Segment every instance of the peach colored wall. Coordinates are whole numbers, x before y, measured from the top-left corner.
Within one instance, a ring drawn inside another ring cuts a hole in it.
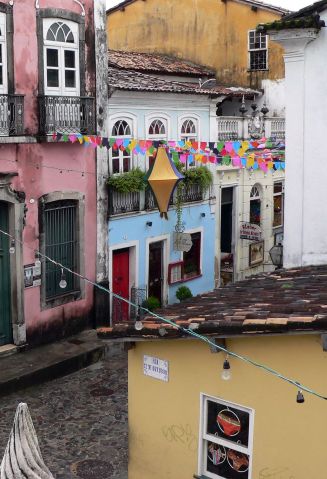
[[[85,194],[85,276],[95,281],[96,255],[96,184],[95,151],[92,147],[85,147],[78,144],[38,143],[24,144],[0,144],[0,172],[17,172],[18,176],[14,178],[12,185],[15,190],[24,191],[26,195],[27,214],[23,237],[26,246],[23,251],[25,265],[35,261],[33,250],[39,249],[38,230],[38,201],[41,196],[56,191],[73,191]],[[15,94],[25,94],[25,126],[27,135],[36,135],[38,130],[38,110],[37,106],[38,84],[38,50],[36,30],[36,17],[35,0],[21,0],[14,3],[14,55],[15,77]],[[85,285],[85,299],[42,311],[40,305],[40,286],[24,290],[25,312],[25,319],[27,330],[27,343],[30,338],[43,341],[47,339],[47,331],[53,329],[60,332],[72,318],[84,318],[92,311],[93,299],[93,291],[91,285]],[[84,0],[86,14],[86,91],[90,96],[95,96],[94,37],[93,0]],[[71,0],[54,0],[50,1],[40,0],[40,8],[60,8],[80,14],[82,8]],[[44,166],[92,172],[84,176],[80,173],[69,172],[46,168]],[[40,165],[39,170],[34,166]]]

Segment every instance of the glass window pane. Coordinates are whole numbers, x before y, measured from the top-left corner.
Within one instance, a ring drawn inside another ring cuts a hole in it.
[[[3,85],[3,68],[4,67],[0,66],[0,85]]]
[[[116,158],[112,158],[112,169],[113,173],[119,173],[119,157],[114,157]]]
[[[250,223],[259,225],[260,227],[261,219],[261,203],[260,199],[256,200],[251,200],[250,203]]]
[[[68,68],[75,68],[75,52],[70,50],[65,50],[64,54],[65,60],[65,67]]]
[[[74,37],[72,32],[71,31],[67,37],[67,43],[74,43]]]
[[[128,172],[130,169],[130,164],[131,158],[127,152],[123,152],[123,172]]]
[[[76,74],[74,70],[65,70],[65,87],[68,88],[75,88],[76,86]]]
[[[282,183],[274,183],[274,194],[277,193],[282,193],[283,185]]]
[[[208,442],[207,445],[207,470],[211,473],[227,479],[233,479],[238,477],[242,477],[242,479],[249,479],[249,466],[250,460],[249,456],[229,448],[225,448],[224,446]]]
[[[282,195],[279,195],[274,197],[274,214],[273,227],[282,226]]]
[[[192,247],[188,252],[184,252],[183,256],[184,266],[184,277],[186,278],[196,276],[201,274],[200,267],[200,260],[201,238],[201,233],[191,233],[192,243]]]
[[[2,56],[2,45],[0,42],[0,63],[2,64],[3,61]]]
[[[57,33],[56,40],[56,41],[61,42],[65,42],[65,36],[63,31],[62,28],[59,28]]]
[[[56,49],[47,49],[47,66],[58,67],[58,50]]]
[[[59,70],[47,69],[47,86],[50,87],[59,87]]]

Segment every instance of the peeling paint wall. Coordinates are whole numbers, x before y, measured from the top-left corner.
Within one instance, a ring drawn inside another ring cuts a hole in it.
[[[14,3],[13,9],[14,21],[14,59],[15,93],[25,95],[25,116],[26,136],[18,138],[0,137],[0,175],[7,173],[17,174],[12,179],[11,188],[25,195],[26,218],[22,236],[23,244],[23,263],[19,265],[19,276],[23,278],[23,266],[35,262],[34,250],[40,250],[39,211],[39,200],[43,195],[55,192],[77,192],[83,200],[83,207],[85,212],[82,250],[85,264],[84,275],[91,279],[95,280],[96,248],[96,173],[94,149],[84,148],[78,144],[43,142],[38,137],[38,109],[39,77],[37,23],[37,11],[34,0],[23,0]],[[21,314],[26,327],[26,335],[23,327],[18,338],[14,336],[16,344],[26,342],[30,344],[49,341],[81,329],[90,323],[93,305],[93,288],[86,283],[84,296],[80,299],[55,307],[41,310],[41,287],[23,288],[24,310]],[[86,75],[85,82],[87,95],[95,97],[95,72],[93,0],[85,0],[85,55]],[[72,0],[40,0],[40,9],[49,8],[58,8],[78,14],[82,13],[81,7]],[[12,288],[21,288],[23,284],[19,281]],[[13,317],[11,322],[15,323],[17,318]],[[14,60],[8,57],[8,62]],[[17,230],[10,233],[17,234]]]
[[[280,18],[280,14],[259,8],[254,12],[249,5],[231,1],[206,0],[151,0],[134,2],[123,9],[112,12],[107,18],[107,27],[108,41],[110,49],[169,54],[211,67],[215,70],[218,81],[225,84],[236,84],[259,88],[263,79],[275,80],[284,77],[284,66],[282,56],[283,49],[279,46],[269,42],[269,71],[248,72],[248,31],[255,28],[260,23],[270,22]]]

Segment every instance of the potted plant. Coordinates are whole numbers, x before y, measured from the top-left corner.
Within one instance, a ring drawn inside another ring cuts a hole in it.
[[[181,286],[177,289],[176,294],[176,296],[179,301],[181,302],[193,297],[193,295],[190,289],[186,286]]]
[[[160,308],[161,304],[158,298],[157,298],[153,296],[149,296],[142,304],[142,306],[150,311],[154,311],[156,309]]]
[[[120,193],[126,193],[139,192],[144,190],[146,186],[146,182],[144,178],[145,176],[144,172],[139,168],[136,168],[124,173],[110,176],[107,180],[107,185],[115,190]]]

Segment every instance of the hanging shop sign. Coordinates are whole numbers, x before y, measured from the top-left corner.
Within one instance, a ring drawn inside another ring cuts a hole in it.
[[[30,264],[24,266],[24,287],[27,288],[32,287],[36,287],[41,285],[41,266],[38,264]]]
[[[262,231],[259,225],[251,223],[246,222],[242,222],[240,226],[240,238],[252,241],[261,241],[262,237]]]
[[[192,241],[191,234],[187,233],[174,233],[174,240],[173,238],[174,250],[176,251],[189,252],[192,247],[193,243]]]
[[[144,375],[149,376],[162,381],[168,382],[169,378],[169,365],[168,361],[146,355],[144,355],[143,366]]]

